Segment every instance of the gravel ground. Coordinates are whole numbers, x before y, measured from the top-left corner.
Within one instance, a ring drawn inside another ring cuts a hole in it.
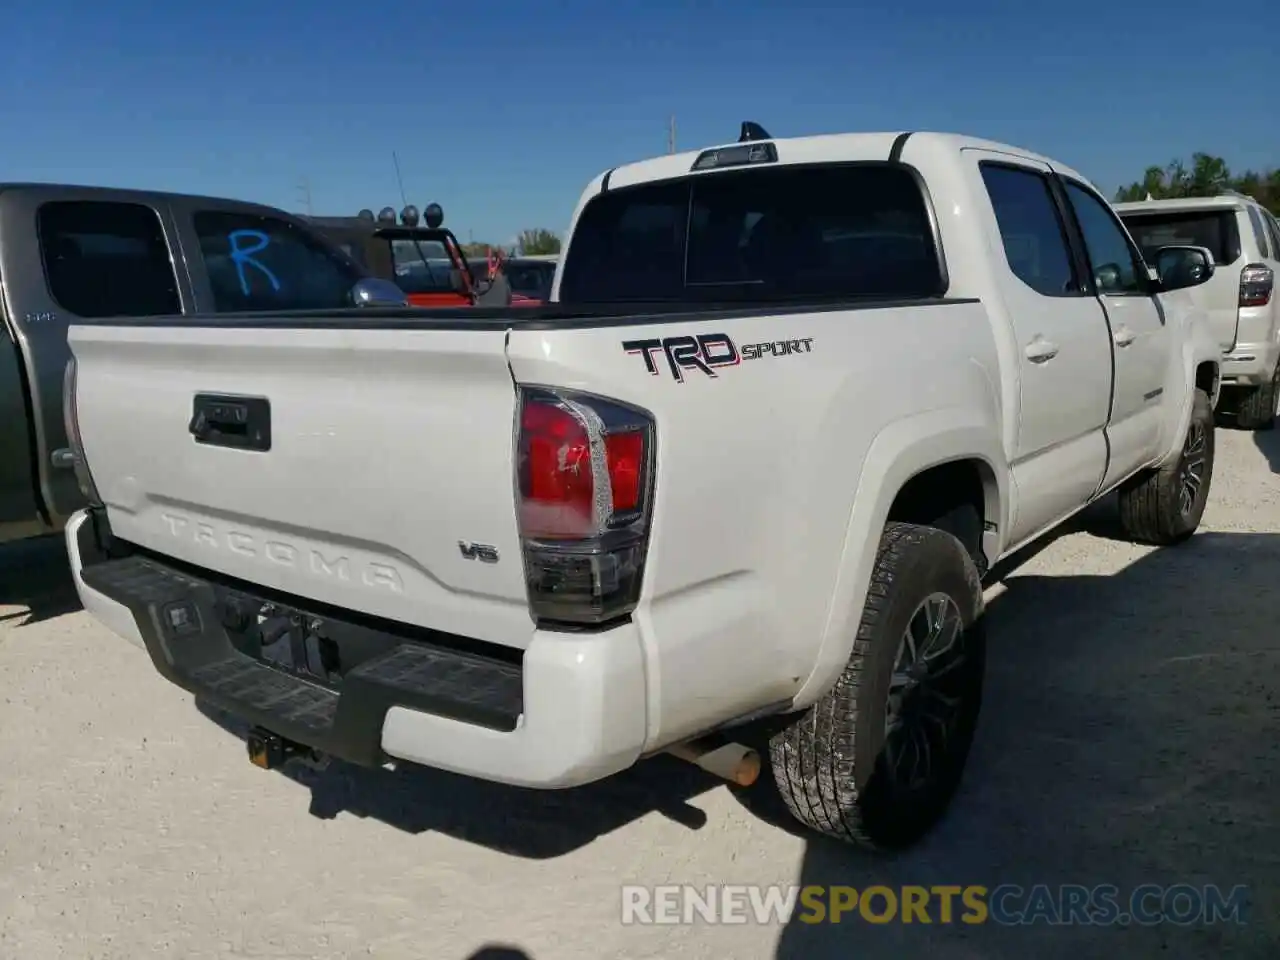
[[[591,788],[556,794],[523,793],[426,770],[395,774],[332,768],[322,774],[261,772],[247,763],[234,725],[208,713],[158,677],[146,658],[78,611],[58,540],[0,549],[0,958],[432,958],[787,958],[1017,958],[1280,957],[1280,658],[1273,601],[1280,568],[1280,437],[1222,430],[1209,510],[1199,536],[1182,548],[1155,552],[1113,540],[1111,508],[1101,505],[990,591],[991,658],[982,724],[962,792],[946,822],[921,847],[882,861],[777,825],[760,797],[739,796],[677,761],[657,760]],[[1244,926],[1028,927],[903,924],[627,926],[620,924],[620,884],[797,883],[849,885],[1067,883],[1250,885],[1249,921]]]

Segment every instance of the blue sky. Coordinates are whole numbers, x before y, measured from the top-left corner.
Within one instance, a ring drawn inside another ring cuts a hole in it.
[[[1202,2],[1037,4],[968,0],[811,4],[794,0],[490,3],[366,3],[331,0],[153,4],[130,0],[110,4],[57,1],[7,9],[0,71],[3,178],[154,187],[252,199],[304,212],[300,181],[307,178],[316,214],[343,214],[400,202],[391,155],[396,150],[411,203],[441,202],[458,237],[504,242],[525,226],[563,231],[581,189],[594,174],[620,163],[665,152],[668,117],[675,113],[679,149],[732,140],[742,119],[756,119],[776,136],[859,130],[936,129],[1012,142],[1060,158],[1110,191],[1155,164],[1202,149],[1221,154],[1233,168],[1280,166],[1280,122],[1265,95],[1280,74],[1280,52],[1269,29],[1205,29],[1216,17]]]

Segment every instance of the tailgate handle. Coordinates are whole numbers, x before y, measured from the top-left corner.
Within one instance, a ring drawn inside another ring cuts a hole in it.
[[[268,398],[205,394],[197,394],[193,401],[193,410],[188,430],[197,442],[201,444],[264,452],[271,449],[270,404]]]

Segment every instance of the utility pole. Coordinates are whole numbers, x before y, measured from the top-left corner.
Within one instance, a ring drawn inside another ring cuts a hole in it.
[[[312,200],[309,179],[304,176],[298,186],[304,208],[308,217],[313,216]]]
[[[676,119],[674,114],[670,117],[668,137],[668,154],[676,154]]]

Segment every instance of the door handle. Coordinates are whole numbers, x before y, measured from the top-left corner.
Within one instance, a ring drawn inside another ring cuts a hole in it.
[[[188,428],[196,443],[265,452],[271,450],[271,414],[269,401],[265,398],[199,394],[194,397],[192,413]]]
[[[1033,363],[1042,364],[1055,357],[1059,351],[1059,346],[1038,336],[1025,347],[1025,356]]]
[[[1113,332],[1113,340],[1118,347],[1126,347],[1133,343],[1136,339],[1136,334],[1131,330],[1125,326],[1121,326]]]

